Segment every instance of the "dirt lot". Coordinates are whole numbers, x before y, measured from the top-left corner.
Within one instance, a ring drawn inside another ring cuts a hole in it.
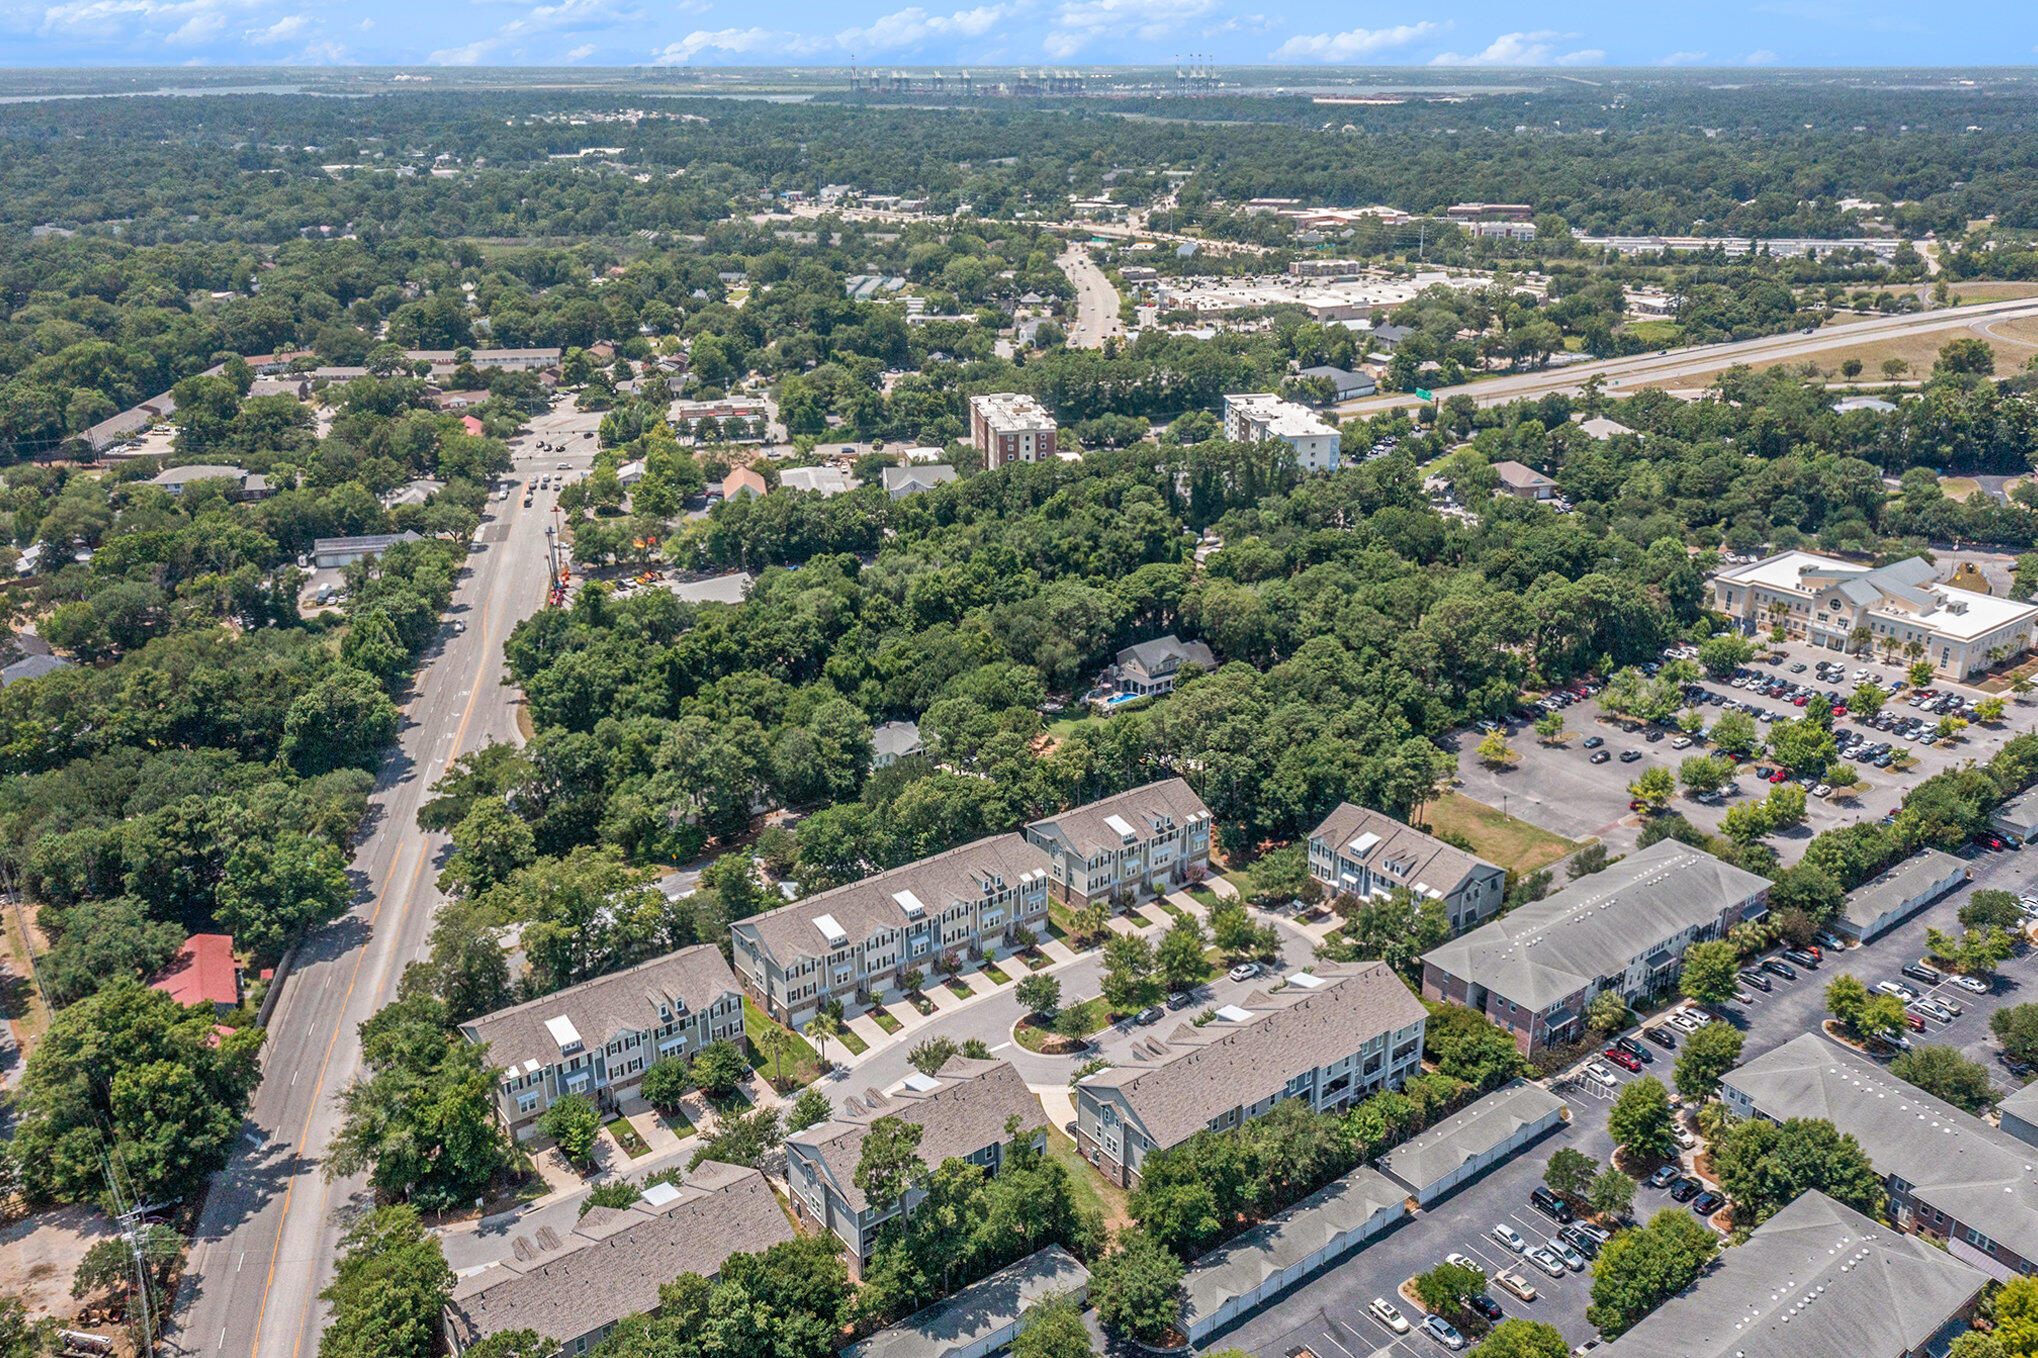
[[[31,1317],[52,1316],[67,1321],[76,1317],[80,1303],[69,1295],[74,1272],[92,1244],[116,1234],[115,1223],[94,1208],[66,1207],[10,1224],[0,1231],[0,1293],[20,1296]]]

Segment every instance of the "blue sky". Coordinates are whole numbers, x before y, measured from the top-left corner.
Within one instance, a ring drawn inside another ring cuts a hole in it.
[[[1951,11],[1888,0],[1704,0],[1671,5],[1597,0],[1528,4],[1473,0],[1433,8],[1327,3],[1322,0],[973,0],[966,6],[886,0],[451,0],[330,0],[0,0],[0,65],[183,64],[839,64],[844,62],[1006,65],[1167,62],[1186,52],[1211,53],[1220,62],[1314,65],[1649,66],[1975,65],[2032,62],[2038,38],[2038,11],[2029,0],[1954,0]]]

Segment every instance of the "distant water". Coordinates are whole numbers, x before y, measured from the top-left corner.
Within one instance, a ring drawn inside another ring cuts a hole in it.
[[[170,87],[147,90],[113,90],[91,93],[56,93],[0,96],[0,105],[55,101],[126,97],[190,97],[261,94],[276,95],[296,95],[305,94],[349,97],[351,93],[308,89],[300,85],[250,85],[244,86]]]

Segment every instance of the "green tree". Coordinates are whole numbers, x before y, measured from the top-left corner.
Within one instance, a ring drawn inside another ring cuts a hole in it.
[[[561,1350],[557,1342],[529,1328],[495,1332],[463,1350],[461,1358],[554,1358]],[[635,1196],[635,1188],[624,1185]]]
[[[1570,1349],[1561,1331],[1551,1324],[1510,1316],[1494,1327],[1483,1341],[1471,1350],[1470,1358],[1568,1358]]]
[[[536,1121],[538,1133],[553,1140],[561,1154],[570,1163],[585,1170],[592,1165],[592,1152],[602,1126],[600,1114],[591,1100],[582,1095],[567,1094],[555,1101]]]
[[[1723,1191],[1737,1204],[1739,1221],[1756,1226],[1805,1192],[1817,1190],[1864,1214],[1880,1211],[1888,1196],[1881,1178],[1852,1136],[1839,1133],[1829,1121],[1793,1118],[1780,1126],[1758,1118],[1734,1122],[1711,1142],[1713,1166]]]
[[[1875,718],[1888,700],[1888,694],[1878,685],[1871,681],[1858,683],[1847,703],[1851,713],[1866,718]]]
[[[1732,778],[1733,766],[1729,760],[1707,755],[1693,755],[1685,758],[1680,764],[1678,778],[1688,790],[1705,793],[1716,792]]]
[[[751,1069],[741,1050],[732,1042],[722,1040],[711,1043],[700,1051],[692,1061],[691,1072],[696,1086],[710,1099],[721,1100],[733,1095]]]
[[[1051,975],[1036,973],[1022,976],[1014,988],[1015,997],[1028,1013],[1039,1018],[1050,1017],[1059,1011],[1061,1003],[1061,988],[1059,980]]]
[[[1742,1032],[1732,1024],[1716,1021],[1704,1025],[1685,1039],[1673,1068],[1673,1077],[1679,1096],[1688,1103],[1701,1102],[1713,1096],[1722,1076],[1739,1064],[1744,1040]]]
[[[1537,719],[1533,724],[1533,730],[1544,743],[1554,743],[1563,733],[1565,725],[1564,717],[1560,711],[1552,711]]]
[[[1517,760],[1518,754],[1498,731],[1487,733],[1477,747],[1476,753],[1482,762],[1495,767],[1511,764]]]
[[[1606,1340],[1616,1339],[1668,1299],[1693,1284],[1718,1247],[1719,1236],[1689,1213],[1675,1207],[1661,1210],[1643,1226],[1617,1233],[1603,1246],[1592,1267],[1594,1278],[1587,1318]]]
[[[232,934],[237,945],[260,957],[277,958],[303,930],[336,918],[344,912],[353,895],[345,855],[331,843],[286,831],[273,839],[253,838],[242,841],[229,856],[216,896],[218,923]]]
[[[1481,1091],[1492,1090],[1530,1069],[1510,1034],[1477,1011],[1461,1005],[1438,1003],[1426,1005],[1431,1014],[1425,1029],[1425,1058],[1441,1073]]]
[[[1676,789],[1676,778],[1667,767],[1651,766],[1630,782],[1628,789],[1633,799],[1641,801],[1651,809],[1659,810],[1669,802]]]
[[[435,1236],[424,1228],[414,1209],[407,1206],[384,1206],[361,1218],[344,1236],[333,1281],[321,1295],[333,1309],[320,1341],[319,1358],[431,1358],[454,1280]]]
[[[1583,1202],[1599,1169],[1599,1163],[1575,1148],[1565,1147],[1553,1152],[1542,1179],[1552,1191],[1565,1198]]]
[[[2009,891],[1990,889],[1976,890],[1959,910],[1959,922],[1967,927],[2014,929],[2022,924],[2022,915],[2015,896]]]
[[[1163,936],[1156,950],[1156,961],[1162,985],[1169,991],[1189,990],[1207,978],[1212,969],[1205,955],[1206,939],[1202,927],[1192,915],[1179,916]]]
[[[302,775],[311,776],[348,766],[374,770],[384,748],[396,739],[399,714],[375,677],[349,666],[337,666],[324,678],[292,702],[285,717],[282,754]]]
[[[925,1075],[935,1075],[951,1060],[960,1054],[961,1048],[953,1039],[943,1034],[925,1039],[908,1052],[908,1062]]]
[[[1114,1013],[1131,1013],[1154,1004],[1162,995],[1160,978],[1155,974],[1156,961],[1153,948],[1142,936],[1115,934],[1105,944],[1105,968],[1102,981],[1103,997]]]
[[[1601,1038],[1610,1037],[1629,1025],[1633,1016],[1618,991],[1606,990],[1595,996],[1588,1005],[1586,1015],[1588,1031]]]
[[[1089,1296],[1105,1329],[1151,1344],[1179,1323],[1182,1306],[1181,1280],[1184,1272],[1180,1262],[1141,1231],[1121,1232],[1119,1249],[1099,1260],[1092,1270]]]
[[[690,1066],[685,1057],[675,1055],[658,1058],[645,1070],[640,1083],[640,1095],[660,1112],[670,1113],[678,1109],[684,1097],[695,1086]]]
[[[852,1175],[852,1182],[864,1195],[871,1211],[880,1217],[903,1202],[908,1193],[926,1178],[927,1166],[917,1153],[924,1127],[890,1115],[873,1120],[862,1144],[858,1163]]]
[[[1970,1113],[1979,1115],[1997,1101],[1987,1067],[1964,1057],[1958,1049],[1952,1046],[1926,1044],[1900,1053],[1890,1066],[1891,1073],[1927,1092]]]
[[[1743,712],[1736,711],[1724,714],[1714,725],[1710,734],[1711,743],[1719,751],[1747,756],[1753,754],[1760,742],[1759,729],[1754,718]]]
[[[1751,845],[1773,832],[1775,825],[1765,803],[1745,802],[1730,807],[1722,819],[1721,830],[1728,838],[1743,846]]]
[[[1625,1217],[1631,1208],[1637,1189],[1635,1180],[1617,1168],[1609,1167],[1594,1177],[1586,1197],[1594,1211],[1614,1220]]]
[[[787,1131],[797,1132],[827,1120],[832,1116],[832,1107],[826,1095],[816,1088],[810,1087],[803,1090],[786,1119]]]
[[[1487,1276],[1482,1269],[1443,1262],[1411,1279],[1411,1287],[1426,1310],[1435,1313],[1454,1314],[1463,1312],[1468,1298],[1482,1294],[1486,1289]]]
[[[1661,1082],[1653,1076],[1644,1076],[1625,1085],[1615,1100],[1608,1118],[1608,1130],[1617,1144],[1625,1146],[1632,1154],[1648,1159],[1672,1159],[1678,1151],[1674,1120],[1667,1092]]]
[[[1020,1329],[1011,1344],[1012,1358],[1090,1358],[1095,1348],[1082,1318],[1082,1307],[1071,1293],[1054,1293],[1040,1298],[1026,1313]]]
[[[1773,786],[1764,800],[1763,808],[1771,825],[1778,829],[1793,828],[1803,823],[1806,814],[1807,796],[1805,789],[1797,784],[1787,783]]]
[[[1729,1002],[1738,990],[1739,955],[1734,945],[1723,940],[1695,943],[1685,950],[1679,987],[1686,997],[1702,1004],[1719,1005]]]
[[[1990,1015],[1990,1029],[2009,1057],[2027,1065],[2038,1064],[2038,1004],[2025,1003],[1998,1009]]]

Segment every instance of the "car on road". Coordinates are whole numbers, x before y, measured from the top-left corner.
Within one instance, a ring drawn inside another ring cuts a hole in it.
[[[1518,1254],[1525,1254],[1528,1249],[1527,1241],[1513,1228],[1504,1223],[1497,1223],[1491,1228],[1490,1235],[1497,1242],[1512,1252]]]
[[[1682,1203],[1687,1203],[1704,1191],[1702,1183],[1698,1180],[1687,1175],[1682,1175],[1674,1182],[1670,1190],[1670,1195],[1673,1200]]]
[[[1653,1026],[1643,1029],[1643,1036],[1650,1041],[1669,1050],[1673,1050],[1677,1047],[1676,1037],[1666,1028],[1659,1026]]]
[[[1140,1011],[1135,1015],[1134,1022],[1142,1026],[1148,1026],[1158,1022],[1165,1016],[1165,1011],[1157,1006],[1151,1006]]]
[[[1617,1048],[1607,1048],[1603,1054],[1605,1058],[1634,1073],[1639,1073],[1641,1069],[1641,1062],[1631,1055]]]
[[[1668,1189],[1680,1176],[1680,1167],[1675,1164],[1666,1164],[1651,1173],[1644,1181],[1645,1185],[1652,1189],[1661,1190]]]
[[[1725,1205],[1725,1197],[1715,1192],[1708,1191],[1700,1194],[1690,1205],[1693,1212],[1702,1218],[1708,1218]]]
[[[1674,1134],[1681,1148],[1685,1150],[1694,1150],[1698,1144],[1696,1138],[1692,1131],[1679,1123],[1674,1130]]]
[[[1376,1298],[1369,1304],[1368,1311],[1381,1323],[1397,1334],[1407,1334],[1410,1329],[1409,1323],[1398,1309],[1383,1298]]]
[[[1423,1319],[1422,1328],[1429,1336],[1449,1349],[1456,1350],[1461,1349],[1464,1345],[1463,1337],[1452,1325],[1440,1316],[1432,1314]]]
[[[1553,1278],[1562,1278],[1568,1271],[1562,1259],[1546,1248],[1538,1247],[1527,1255],[1528,1261]]]
[[[1952,984],[1977,995],[1986,995],[1991,992],[1989,985],[1980,979],[1972,976],[1960,975],[1952,978]]]
[[[569,464],[565,462],[561,462],[555,465],[557,470],[564,471],[569,469]]]
[[[1466,1298],[1467,1307],[1490,1323],[1497,1323],[1504,1318],[1504,1310],[1487,1294],[1482,1292]]]
[[[1525,1277],[1515,1272],[1502,1271],[1494,1275],[1493,1281],[1495,1285],[1521,1301],[1532,1302],[1538,1297],[1538,1291]]]
[[[1260,970],[1258,964],[1249,962],[1237,965],[1230,969],[1228,975],[1229,979],[1235,982],[1252,979],[1258,975]]]
[[[1563,1262],[1572,1272],[1583,1272],[1587,1262],[1584,1255],[1563,1239],[1561,1235],[1547,1241],[1544,1248]]]

